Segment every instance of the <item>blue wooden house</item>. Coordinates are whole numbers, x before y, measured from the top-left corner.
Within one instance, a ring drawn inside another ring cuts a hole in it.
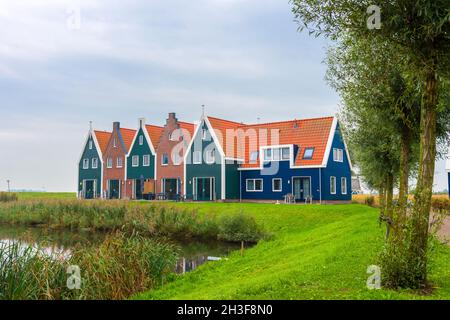
[[[448,193],[450,198],[450,151],[446,162],[446,169],[448,180]]]
[[[203,116],[186,153],[185,166],[185,195],[191,195],[193,200],[203,201],[216,200],[267,201],[271,202],[288,200],[297,202],[324,203],[347,202],[351,201],[351,163],[348,151],[340,130],[339,123],[335,117],[296,120],[250,125],[209,117]]]

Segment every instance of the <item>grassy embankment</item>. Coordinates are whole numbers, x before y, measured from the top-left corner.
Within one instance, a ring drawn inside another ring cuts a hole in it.
[[[377,255],[382,248],[384,230],[378,226],[378,210],[358,204],[346,205],[322,206],[317,205],[301,206],[254,204],[212,204],[178,204],[183,207],[198,208],[200,212],[233,212],[241,209],[252,216],[275,236],[272,241],[261,241],[254,247],[246,251],[244,257],[234,253],[226,260],[207,264],[192,272],[182,276],[177,276],[176,280],[157,289],[140,294],[135,298],[142,299],[450,299],[450,248],[434,241],[432,248],[429,279],[433,282],[435,289],[431,295],[425,295],[409,290],[396,291],[388,290],[367,290],[366,281],[369,276],[366,272],[368,266],[377,263]]]

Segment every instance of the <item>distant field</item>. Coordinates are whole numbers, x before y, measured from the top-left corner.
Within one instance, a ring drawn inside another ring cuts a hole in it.
[[[366,204],[366,199],[371,196],[365,194],[359,194],[357,195],[352,195],[352,199],[353,203],[364,204]],[[449,199],[449,196],[444,194],[440,195],[433,195],[433,199]],[[374,201],[374,205],[377,206],[379,205],[379,196],[377,195],[373,195]],[[413,200],[413,195],[411,195],[410,194],[409,199]]]
[[[76,193],[66,192],[19,192],[17,193],[19,200],[36,199],[72,199],[76,198]]]

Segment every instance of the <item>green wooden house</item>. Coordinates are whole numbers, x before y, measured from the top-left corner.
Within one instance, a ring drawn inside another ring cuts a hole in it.
[[[145,124],[145,119],[139,119],[139,126],[129,151],[126,158],[126,171],[125,175],[127,184],[131,187],[131,193],[129,196],[133,199],[144,199],[145,187],[151,184],[150,190],[146,191],[155,193],[154,181],[156,177],[156,166],[155,162],[156,158],[156,150],[163,128],[158,126],[148,125]]]
[[[196,201],[238,200],[240,195],[239,188],[239,174],[238,167],[241,160],[235,158],[235,147],[228,148],[234,142],[234,138],[228,140],[226,133],[228,129],[234,131],[239,128],[242,124],[221,119],[206,116],[202,116],[200,123],[196,128],[193,138],[186,151],[184,165],[185,165],[184,192],[187,198]]]
[[[103,196],[102,184],[103,174],[103,153],[105,152],[107,144],[110,138],[111,134],[110,132],[92,130],[92,124],[91,124],[80,158],[78,166],[78,198],[89,199],[99,198]]]

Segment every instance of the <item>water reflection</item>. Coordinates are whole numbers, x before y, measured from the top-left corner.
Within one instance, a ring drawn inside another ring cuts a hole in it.
[[[71,248],[77,246],[86,247],[99,245],[104,239],[107,234],[100,232],[94,232],[87,230],[79,230],[75,231],[46,229],[37,227],[29,227],[0,225],[0,245],[10,245],[19,241],[23,244],[24,251],[30,244],[33,249],[45,255],[58,260],[65,260],[71,257]],[[202,242],[196,241],[190,242],[175,242],[181,249],[180,258],[176,266],[175,271],[180,274],[194,270],[199,266],[208,261],[220,260],[221,258],[225,257],[232,251],[239,249],[239,244],[225,243],[217,241]]]

